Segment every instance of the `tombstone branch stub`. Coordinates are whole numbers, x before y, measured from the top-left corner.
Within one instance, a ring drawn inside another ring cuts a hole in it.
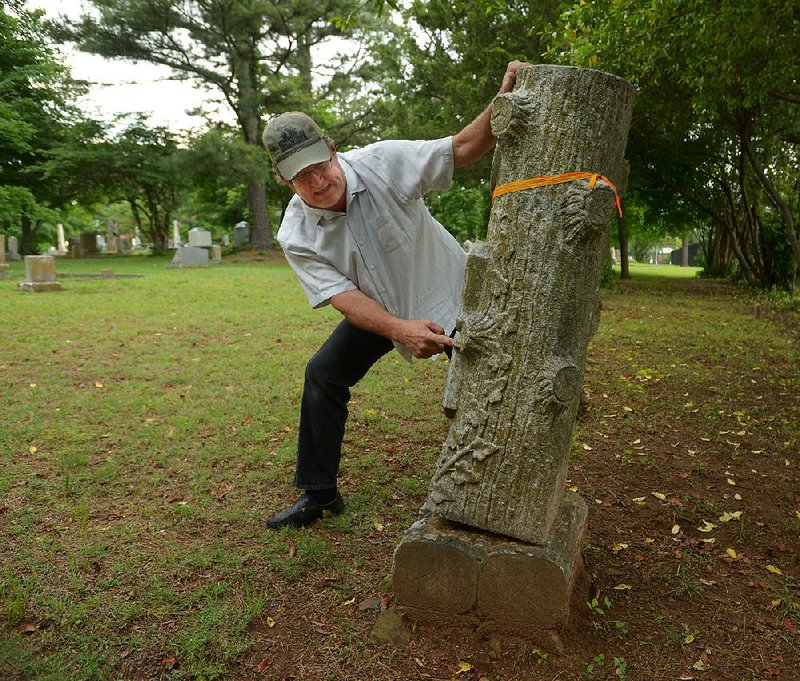
[[[621,79],[599,71],[547,65],[520,68],[514,91],[495,98],[491,127],[497,140],[492,175],[492,187],[530,178],[588,172],[608,179],[580,179],[504,194],[493,201],[486,243],[475,244],[468,255],[463,296],[443,405],[452,422],[436,466],[426,507],[439,521],[419,521],[399,546],[395,556],[395,587],[399,604],[405,601],[414,611],[424,610],[419,579],[413,588],[403,577],[420,551],[436,551],[437,542],[444,542],[452,554],[454,543],[447,522],[497,535],[507,543],[501,552],[467,550],[462,540],[460,558],[474,561],[477,583],[473,613],[497,623],[503,613],[486,611],[504,588],[512,588],[515,580],[498,575],[530,570],[560,575],[559,580],[530,578],[523,600],[560,601],[540,603],[538,622],[521,622],[528,628],[558,629],[563,624],[571,587],[580,565],[580,549],[587,516],[585,503],[577,495],[564,493],[568,457],[581,393],[588,343],[599,322],[598,291],[612,220],[617,210],[615,191],[623,191],[628,171],[624,155],[634,95],[633,86]],[[547,582],[553,587],[531,597],[533,585]],[[507,603],[519,602],[520,594],[506,594]]]

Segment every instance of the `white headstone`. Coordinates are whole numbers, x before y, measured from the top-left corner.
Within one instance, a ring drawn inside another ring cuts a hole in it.
[[[57,242],[58,240],[57,250],[58,254],[67,254],[67,249],[65,241],[64,229],[62,223],[57,223]]]
[[[182,244],[179,228],[178,220],[173,220],[173,236],[172,240],[174,248],[179,248]]]

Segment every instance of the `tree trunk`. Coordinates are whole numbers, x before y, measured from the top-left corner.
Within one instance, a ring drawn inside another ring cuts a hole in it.
[[[602,179],[590,190],[588,178],[505,194],[494,199],[486,245],[478,241],[468,256],[464,291],[444,405],[454,416],[433,478],[427,507],[444,518],[532,543],[545,543],[564,496],[564,484],[589,341],[599,322],[598,292],[615,206],[613,190]],[[514,91],[495,98],[491,128],[498,141],[497,186],[523,179],[579,171],[603,174],[622,191],[629,171],[623,158],[635,89],[622,79],[597,71],[549,65],[520,68]]]
[[[620,252],[621,279],[630,279],[630,272],[628,256],[628,237],[624,214],[618,221],[619,244]]]
[[[27,214],[23,214],[20,219],[21,233],[21,239],[19,251],[21,255],[34,255],[38,253],[38,251],[34,249],[34,238],[37,227]]]
[[[260,134],[260,120],[258,114],[258,93],[255,86],[256,76],[254,63],[255,57],[252,51],[237,60],[235,67],[238,90],[238,116],[245,142],[259,150],[253,157],[264,157],[265,153],[261,145]],[[250,164],[247,185],[248,202],[251,222],[250,246],[260,251],[270,251],[272,247],[272,239],[267,202],[266,183],[263,177],[263,166],[268,160],[264,158],[260,167]]]

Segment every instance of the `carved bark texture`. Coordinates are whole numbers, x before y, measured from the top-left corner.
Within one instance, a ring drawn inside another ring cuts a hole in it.
[[[613,191],[600,180],[590,192],[587,180],[509,193],[494,200],[486,244],[477,243],[468,256],[465,285],[455,339],[456,348],[445,392],[444,407],[453,418],[433,479],[427,505],[434,513],[454,521],[533,543],[545,543],[563,496],[568,457],[581,390],[588,343],[599,322],[597,293],[615,205]],[[606,175],[622,192],[629,173],[624,154],[634,95],[630,83],[599,71],[540,64],[519,70],[514,92],[497,97],[493,108],[492,129],[498,140],[492,181],[501,184],[531,177],[585,171]]]

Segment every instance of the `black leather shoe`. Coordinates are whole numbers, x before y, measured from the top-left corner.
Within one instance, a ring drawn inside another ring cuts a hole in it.
[[[310,495],[306,493],[290,506],[269,518],[267,524],[270,528],[277,529],[289,526],[298,527],[303,526],[328,515],[327,511],[332,515],[337,515],[345,509],[345,503],[340,493],[337,491],[335,498],[326,504],[319,503]]]

